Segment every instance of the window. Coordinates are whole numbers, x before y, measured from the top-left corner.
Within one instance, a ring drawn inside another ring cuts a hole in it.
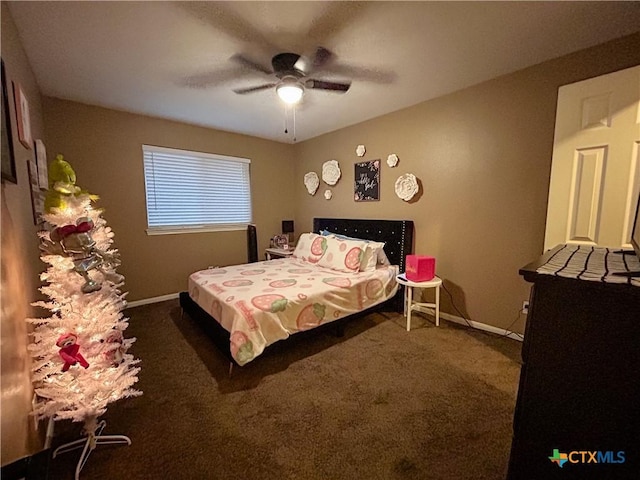
[[[143,145],[143,154],[148,226],[147,234],[160,234],[244,229],[252,220],[249,165],[251,160],[220,155]]]

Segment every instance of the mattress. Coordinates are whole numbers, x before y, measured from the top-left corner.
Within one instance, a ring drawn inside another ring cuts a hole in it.
[[[346,273],[323,267],[295,258],[284,258],[275,260],[197,271],[190,275],[188,283],[189,297],[230,333],[230,349],[232,357],[240,365],[246,364],[262,353],[266,347],[297,332],[308,330],[375,306],[394,296],[398,288],[395,278],[398,273],[398,266],[381,266],[373,271]]]

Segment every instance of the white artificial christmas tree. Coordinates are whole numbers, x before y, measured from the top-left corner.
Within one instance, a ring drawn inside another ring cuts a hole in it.
[[[118,251],[112,248],[114,234],[103,219],[101,210],[93,208],[94,197],[75,186],[75,174],[70,166],[59,154],[49,167],[49,182],[44,219],[49,225],[48,230],[40,232],[42,260],[50,266],[40,275],[44,284],[40,289],[49,299],[32,303],[51,312],[50,317],[28,319],[34,326],[29,350],[33,358],[32,377],[37,398],[33,413],[39,419],[48,417],[53,420],[69,419],[76,422],[84,422],[84,431],[88,437],[59,448],[57,453],[85,446],[76,473],[76,479],[90,452],[100,443],[131,443],[127,437],[117,435],[103,436],[104,421],[98,422],[99,417],[105,413],[108,404],[122,398],[142,395],[132,387],[138,380],[139,362],[128,350],[136,338],[125,339],[124,332],[129,324],[122,311],[126,307],[125,294],[121,290],[125,278],[114,271],[120,263]]]

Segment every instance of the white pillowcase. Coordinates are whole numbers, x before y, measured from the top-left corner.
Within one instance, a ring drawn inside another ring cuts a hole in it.
[[[331,236],[320,237],[326,239],[326,250],[322,256],[318,259],[318,265],[338,271],[350,273],[359,271],[367,249],[367,243],[363,241],[341,239]]]
[[[326,237],[313,233],[303,233],[299,238],[295,249],[291,256],[313,263],[317,263],[320,258],[325,254],[327,248],[326,245]]]
[[[382,263],[381,259],[381,255],[388,262],[384,253],[384,243],[371,241],[366,241],[366,248],[363,260],[360,267],[360,271],[371,271],[376,269],[378,264]]]
[[[380,248],[377,253],[377,261],[378,265],[382,265],[387,266],[391,265],[391,263],[386,254],[384,250],[384,248]]]
[[[366,243],[366,247],[359,269],[361,271],[372,271],[376,269],[378,265],[390,265],[390,261],[388,259],[384,250],[385,243],[345,236],[346,235],[335,234],[325,230],[321,231],[321,235],[340,239],[363,242]]]

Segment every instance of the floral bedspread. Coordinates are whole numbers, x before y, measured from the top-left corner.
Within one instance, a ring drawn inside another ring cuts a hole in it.
[[[230,334],[230,349],[233,357],[239,365],[244,365],[260,355],[266,347],[297,332],[339,319],[378,304],[392,297],[399,288],[394,278],[398,272],[397,266],[381,266],[373,272],[343,273],[294,258],[284,258],[275,260],[198,271],[190,275],[188,286],[189,295],[196,303],[218,321]]]

